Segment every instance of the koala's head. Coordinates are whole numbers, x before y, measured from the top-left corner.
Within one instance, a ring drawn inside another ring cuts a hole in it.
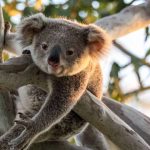
[[[43,14],[37,14],[24,19],[20,24],[17,29],[18,35],[18,40],[20,40],[23,47],[30,47],[31,53],[32,58],[35,63],[40,69],[49,74],[53,74],[57,76],[67,76],[76,74],[83,70],[88,66],[90,62],[94,62],[100,56],[106,52],[109,41],[110,41],[106,33],[100,28],[93,25],[85,25],[75,22],[64,19],[59,18],[59,19],[46,18]]]

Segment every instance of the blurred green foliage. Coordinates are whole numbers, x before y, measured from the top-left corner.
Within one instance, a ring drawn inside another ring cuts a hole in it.
[[[47,16],[52,17],[63,16],[71,19],[75,19],[82,22],[89,23],[96,21],[99,18],[113,14],[121,10],[125,7],[129,5],[130,5],[130,3],[126,3],[122,0],[3,0],[3,4],[4,16],[6,20],[12,22],[12,21],[11,17],[14,16],[19,15],[24,16],[28,16],[35,13],[40,12],[44,13]]]
[[[124,8],[130,5],[136,1],[137,0],[3,0],[2,2],[5,20],[10,22],[14,25],[16,25],[21,18],[36,13],[41,12],[45,14],[46,16],[51,17],[56,17],[60,16],[69,18],[70,19],[79,21],[85,23],[92,23],[101,18],[107,16],[114,14],[120,11]],[[108,85],[108,94],[113,98],[120,101],[125,99],[125,94],[124,96],[122,89],[121,91],[120,82],[121,80],[119,76],[120,71],[125,68],[124,66],[120,66],[115,62],[114,62],[111,69],[110,74],[110,79]],[[143,88],[140,79],[139,71],[140,67],[144,65],[143,62],[150,54],[150,50],[148,50],[143,59],[143,60],[138,61],[140,60],[132,54],[131,55],[127,53],[126,54],[131,58],[131,62],[125,66],[131,65],[135,66],[134,67],[134,70],[139,80],[142,90]],[[149,35],[150,35],[150,29],[146,27],[145,32],[145,41],[147,40]],[[8,55],[4,54],[4,60],[8,59]],[[119,47],[120,51],[123,48]]]

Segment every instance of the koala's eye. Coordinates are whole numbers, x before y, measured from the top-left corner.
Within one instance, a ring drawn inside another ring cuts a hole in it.
[[[42,45],[41,46],[43,50],[47,50],[48,46],[46,43],[42,43]]]
[[[74,54],[74,51],[71,49],[66,51],[66,55],[70,56]]]

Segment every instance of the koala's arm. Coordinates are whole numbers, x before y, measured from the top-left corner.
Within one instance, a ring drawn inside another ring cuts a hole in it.
[[[10,146],[7,144],[13,139],[14,139],[20,135],[24,129],[24,127],[20,125],[13,125],[7,132],[0,137],[0,149],[2,150],[9,149]]]
[[[24,125],[26,129],[25,129],[19,137],[11,141],[10,145],[16,150],[21,149],[25,146],[29,145],[33,140],[38,135],[47,129],[51,128],[52,126],[60,121],[73,107],[77,102],[81,96],[84,92],[87,86],[87,75],[80,73],[81,74],[80,76],[76,75],[71,77],[63,77],[52,80],[53,89],[52,94],[47,97],[46,101],[38,113],[32,119],[24,118],[26,117],[21,118],[19,118],[23,120],[18,120],[17,123]]]
[[[73,77],[63,77],[59,79],[52,85],[54,86],[53,89],[52,94],[48,96],[45,103],[38,113],[33,119],[34,123],[36,124],[37,132],[40,132],[50,127],[58,122],[71,110],[83,93],[85,90],[87,85],[86,81],[85,83],[83,80],[81,84],[78,80],[68,80],[68,78],[75,78]]]

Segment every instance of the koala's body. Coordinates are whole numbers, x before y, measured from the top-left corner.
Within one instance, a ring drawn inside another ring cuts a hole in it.
[[[17,40],[20,40],[22,48],[30,47],[31,55],[34,62],[41,70],[48,74],[48,77],[45,81],[49,87],[49,93],[46,93],[38,88],[30,85],[26,86],[19,91],[22,105],[24,106],[25,114],[31,114],[30,118],[23,114],[20,114],[19,120],[16,120],[16,123],[25,127],[25,130],[16,138],[9,143],[16,150],[26,147],[36,139],[43,140],[53,140],[51,137],[58,139],[65,138],[64,137],[68,138],[86,126],[87,123],[74,112],[71,110],[87,89],[100,99],[102,95],[102,72],[99,63],[99,58],[107,51],[110,41],[110,40],[105,31],[93,25],[86,25],[63,19],[50,19],[41,14],[36,14],[23,20],[17,28]],[[25,95],[31,96],[28,100]],[[58,131],[54,130],[59,128],[59,133]],[[23,94],[23,91],[28,92]]]

